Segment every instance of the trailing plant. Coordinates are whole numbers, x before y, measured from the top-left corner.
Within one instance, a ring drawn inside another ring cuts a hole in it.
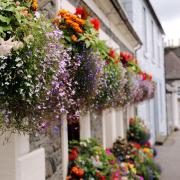
[[[5,56],[1,56],[0,61],[0,79],[1,77],[0,86],[1,106],[4,124],[4,129],[9,129],[27,132],[31,132],[36,131],[43,121],[49,118],[52,113],[53,112],[53,118],[60,116],[60,112],[64,111],[69,107],[71,101],[70,96],[73,92],[69,86],[72,86],[68,83],[70,80],[66,68],[68,69],[70,56],[67,50],[64,49],[61,40],[62,33],[58,30],[53,29],[46,19],[40,18],[23,25],[16,29],[16,38],[18,42],[22,44],[22,47],[12,50],[11,53]],[[55,82],[56,80],[64,89],[60,89]],[[66,84],[65,89],[62,84]],[[58,89],[58,94],[54,94]],[[52,104],[53,105],[54,113],[52,109]],[[61,76],[57,73],[61,72]],[[46,115],[46,119],[42,118]]]

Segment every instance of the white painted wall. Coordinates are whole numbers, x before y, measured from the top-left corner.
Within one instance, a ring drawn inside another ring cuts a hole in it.
[[[123,114],[123,110],[121,108],[117,108],[116,110],[115,108],[116,118],[116,138],[120,137],[125,138],[125,131],[124,127]]]
[[[10,137],[10,133],[7,132],[0,136],[0,179],[5,180],[45,180],[45,156],[44,149],[42,148],[32,152],[29,152],[29,136],[25,135],[13,134]],[[5,139],[7,138],[9,139],[6,143]]]
[[[158,132],[159,135],[166,135],[167,133],[166,121],[165,92],[164,68],[164,55],[163,40],[163,36],[160,32],[159,28],[156,23],[150,11],[144,2],[144,0],[131,0],[132,2],[132,7],[133,25],[137,33],[140,37],[143,43],[143,46],[137,52],[137,59],[139,60],[141,68],[145,71],[149,73],[152,73],[153,77],[153,80],[155,80],[157,84],[157,96],[158,100],[157,103],[158,113],[153,116],[154,110],[154,106],[152,102],[150,106],[148,101],[146,102],[141,103],[138,107],[138,115],[145,120],[146,119],[147,126],[148,124],[150,128],[152,128],[159,127]],[[146,16],[147,28],[147,52],[145,52],[145,48],[144,27],[143,19],[144,17],[143,8],[147,9],[146,10],[147,18]],[[153,20],[154,34],[154,44],[152,41],[152,22]],[[153,136],[152,134],[154,140],[155,137],[155,130],[153,130]],[[153,57],[153,51],[152,49],[154,45],[154,47],[155,52]],[[128,2],[128,4],[130,0],[121,0],[124,2]],[[154,123],[157,121],[158,125]],[[130,7],[127,6],[127,8],[130,8]],[[127,12],[131,10],[129,9],[128,10]]]
[[[91,137],[91,126],[90,117],[90,113],[89,111],[85,113],[83,112],[81,113],[80,118],[80,138],[83,139],[87,139]]]
[[[44,148],[40,148],[30,153],[24,155],[19,158],[18,158],[16,167],[18,170],[17,176],[17,180],[45,180],[45,153]]]
[[[116,112],[114,108],[110,109],[108,109],[103,111],[103,118],[102,116],[103,124],[103,131],[104,131],[103,135],[104,135],[103,139],[104,145],[103,143],[104,148],[108,148],[112,147],[113,142],[116,140],[117,136],[116,129],[117,131],[116,126]]]
[[[62,166],[63,176],[63,180],[66,180],[67,173],[68,167],[68,133],[67,122],[67,118],[65,114],[61,119],[61,140],[62,156]]]
[[[180,128],[180,108],[179,104],[180,96],[178,93],[179,93],[178,90],[178,89],[180,86],[180,81],[177,80],[173,82],[172,85],[174,88],[173,95],[172,93],[172,98],[173,104],[172,102],[173,106],[173,115],[174,119],[173,120],[175,129],[176,128]]]

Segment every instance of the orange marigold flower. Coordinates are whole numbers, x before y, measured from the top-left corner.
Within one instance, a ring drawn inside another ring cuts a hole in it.
[[[62,16],[62,17],[69,13],[67,10],[63,9],[62,9],[58,11],[58,16]]]
[[[74,30],[79,33],[83,33],[83,30],[79,27],[73,27]]]
[[[117,60],[113,63],[116,64],[120,63],[119,62],[119,60]]]
[[[72,173],[80,177],[82,177],[84,174],[84,170],[76,166],[74,166],[71,171]]]
[[[78,18],[75,19],[75,20],[78,24],[83,25],[85,24],[85,20]]]
[[[79,24],[75,22],[72,21],[71,27],[72,26],[74,28],[80,28]]]
[[[37,0],[33,0],[33,2],[32,7],[34,11],[37,11],[38,9],[38,1]]]
[[[78,38],[77,39],[76,35],[72,35],[71,37],[72,41],[77,42]]]
[[[78,16],[73,14],[71,14],[71,18],[75,20],[77,17],[78,19]]]
[[[66,20],[66,23],[69,25],[71,25],[75,23],[71,20]]]

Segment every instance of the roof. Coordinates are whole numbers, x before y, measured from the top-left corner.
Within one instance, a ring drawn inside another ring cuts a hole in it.
[[[175,80],[180,79],[180,58],[177,56],[176,55],[173,51],[168,52],[165,56],[165,76],[166,80]]]
[[[151,12],[156,22],[159,27],[162,34],[165,34],[164,30],[158,17],[152,5],[149,0],[144,0],[147,5],[149,8],[149,9]]]

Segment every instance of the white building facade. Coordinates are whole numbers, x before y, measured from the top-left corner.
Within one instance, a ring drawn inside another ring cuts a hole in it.
[[[31,137],[27,136],[26,137],[22,136],[12,135],[9,142],[4,146],[2,142],[0,146],[1,151],[0,156],[0,161],[4,163],[0,167],[0,177],[3,177],[3,180],[25,180],[25,176],[29,180],[64,180],[66,179],[68,163],[68,126],[67,117],[64,116],[61,123],[59,136],[55,138],[49,138],[47,135]],[[42,9],[50,15],[62,8],[66,9],[73,13],[77,7],[84,6],[88,9],[93,17],[98,17],[101,23],[101,27],[99,37],[107,42],[108,45],[118,52],[119,51],[128,51],[134,54],[137,48],[141,45],[141,41],[130,22],[118,1],[106,0],[52,0],[52,2],[47,1],[42,1]],[[105,148],[111,146],[118,136],[125,137],[129,119],[135,115],[134,106],[128,106],[130,107],[114,109],[116,108],[107,109],[103,111],[95,112],[87,112],[86,114],[82,114],[79,120],[80,128],[79,127],[80,138],[84,139],[87,138],[97,138]],[[4,161],[8,160],[3,157],[10,157],[9,164],[13,164],[7,169],[8,164]],[[56,148],[53,148],[54,143],[56,143]],[[51,149],[56,149],[55,151]],[[41,10],[41,3],[40,8]]]
[[[139,61],[141,68],[145,71],[153,75],[153,79],[156,83],[156,93],[154,99],[146,101],[138,105],[137,108],[138,116],[145,120],[147,124],[151,130],[152,138],[152,142],[161,141],[167,134],[166,108],[165,91],[165,84],[164,61],[164,56],[163,37],[164,33],[163,29],[149,0],[120,0],[124,7],[137,33],[141,38],[143,44],[141,48],[136,51],[136,56]]]

